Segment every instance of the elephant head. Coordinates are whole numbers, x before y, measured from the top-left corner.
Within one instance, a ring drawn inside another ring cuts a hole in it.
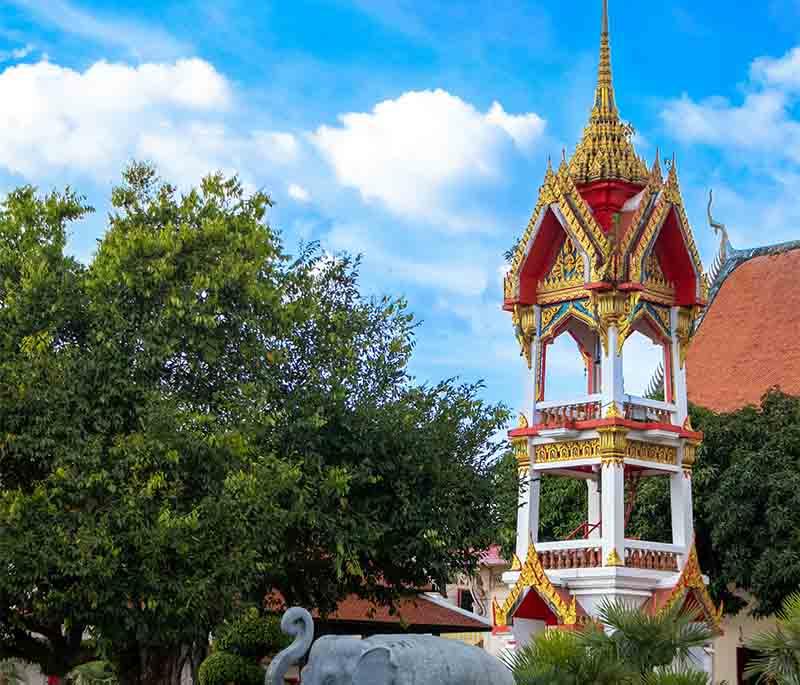
[[[301,682],[305,685],[350,685],[353,681],[353,675],[359,661],[367,646],[365,642],[359,638],[347,637],[326,636],[318,639],[311,650],[308,663],[302,671]]]

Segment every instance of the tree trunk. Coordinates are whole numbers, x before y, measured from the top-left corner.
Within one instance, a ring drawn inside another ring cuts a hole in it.
[[[181,673],[187,664],[191,665],[198,652],[196,645],[186,645],[166,647],[140,647],[135,654],[130,654],[124,666],[120,668],[119,677],[120,685],[181,685]],[[191,667],[193,676],[196,669]]]

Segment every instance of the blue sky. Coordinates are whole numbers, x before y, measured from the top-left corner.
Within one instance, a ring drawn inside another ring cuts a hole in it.
[[[520,405],[524,370],[507,316],[500,311],[503,253],[527,223],[548,158],[573,149],[588,116],[596,70],[600,1],[468,0],[191,0],[123,3],[82,0],[4,0],[0,6],[0,191],[28,181],[44,189],[70,184],[85,193],[100,211],[74,231],[70,249],[89,260],[102,228],[108,194],[126,160],[137,158],[157,162],[163,176],[185,188],[213,169],[239,173],[249,187],[266,189],[277,203],[269,221],[283,232],[289,251],[302,240],[318,240],[326,250],[364,253],[363,280],[368,293],[404,295],[421,321],[414,371],[423,381],[458,376],[469,381],[486,379],[486,399]],[[800,0],[635,3],[610,0],[616,97],[624,117],[636,126],[638,151],[651,161],[658,145],[664,155],[677,154],[683,191],[703,258],[710,264],[717,245],[705,222],[705,196],[714,187],[718,218],[727,223],[737,248],[800,238],[800,208],[795,200],[800,182]],[[576,350],[561,342],[551,356],[553,397],[577,396],[583,383]],[[634,340],[626,350],[626,369],[632,392],[644,385],[654,365],[654,351]]]

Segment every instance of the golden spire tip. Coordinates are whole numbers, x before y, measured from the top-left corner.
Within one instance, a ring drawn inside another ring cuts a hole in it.
[[[611,58],[609,32],[608,0],[603,0],[602,10],[600,56],[598,71],[598,82],[596,92],[595,106],[602,113],[616,113],[616,109],[612,77]]]

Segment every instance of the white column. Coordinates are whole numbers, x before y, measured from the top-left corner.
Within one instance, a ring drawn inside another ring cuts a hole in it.
[[[602,405],[605,410],[612,402],[616,402],[618,410],[623,410],[624,392],[623,359],[622,354],[618,354],[618,348],[619,333],[615,324],[608,327],[608,350],[602,349],[603,355],[601,366],[602,384],[601,392],[602,396]]]
[[[670,486],[672,529],[672,543],[681,546],[688,550],[694,539],[692,483],[691,471],[686,470],[670,475]],[[681,459],[683,449],[681,448]]]
[[[671,312],[672,366],[675,382],[674,386],[675,402],[677,408],[676,425],[683,426],[688,416],[688,401],[685,365],[681,366],[680,351],[680,346],[677,332],[678,330],[678,317],[679,307],[672,307]]]
[[[532,469],[530,472],[529,493],[529,530],[530,538],[534,543],[538,542],[539,519],[540,509],[541,472]]]
[[[603,560],[605,564],[614,550],[621,561],[624,559],[624,468],[623,464],[607,463],[602,466],[601,500],[602,504],[603,554]]]
[[[586,481],[588,490],[588,514],[587,521],[590,527],[595,525],[601,521],[601,494],[599,478],[597,479],[591,479]],[[602,537],[602,532],[600,526],[590,532],[589,537],[593,539],[598,539]]]
[[[530,482],[530,469],[526,469],[520,476],[520,488],[517,527],[516,554],[519,559],[524,562],[527,554],[530,537],[530,497],[531,493]]]
[[[535,405],[536,401],[535,394],[535,381],[537,370],[536,347],[537,344],[535,340],[530,346],[530,352],[532,361],[531,368],[527,368],[527,364],[525,364],[525,372],[524,376],[522,405],[520,412],[526,419],[529,425],[534,425],[536,422],[536,412]]]

